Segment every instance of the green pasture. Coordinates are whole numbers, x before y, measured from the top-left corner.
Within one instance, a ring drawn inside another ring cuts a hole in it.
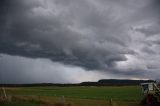
[[[10,103],[12,102],[5,103],[1,103],[0,101],[0,106],[37,106],[39,105],[35,103],[25,102],[14,102]]]
[[[27,96],[25,95],[42,96],[62,96],[74,98],[81,98],[98,99],[107,99],[111,98],[115,100],[120,100],[124,101],[129,100],[140,100],[142,98],[142,94],[141,89],[139,86],[121,86],[119,87],[22,87],[10,88],[6,88],[6,91],[7,95],[20,95]],[[1,93],[2,91],[2,90],[0,91]]]
[[[106,105],[108,100],[109,100],[111,97],[113,101],[117,101],[115,102],[121,104],[127,103],[126,106],[138,106],[134,104],[138,104],[141,99],[142,99],[142,95],[141,88],[138,86],[117,86],[99,87],[88,87],[83,86],[79,87],[7,87],[5,88],[6,90],[7,95],[11,96],[30,97],[34,97],[37,99],[43,99],[52,101],[59,101],[59,100],[63,95],[66,100],[76,104],[76,106],[97,106],[97,103],[101,104],[100,106]],[[27,106],[35,106],[37,105],[29,102]],[[13,103],[14,104],[10,106],[25,106],[27,105],[18,105]],[[10,105],[4,104],[2,105],[0,102],[0,106],[8,106]],[[2,95],[3,94],[2,90],[0,90],[0,94]],[[121,106],[120,104],[119,106]],[[128,104],[130,105],[127,105]]]

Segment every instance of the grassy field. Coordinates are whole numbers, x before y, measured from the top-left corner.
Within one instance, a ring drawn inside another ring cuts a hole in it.
[[[124,104],[130,106],[137,106],[137,105],[142,98],[141,88],[138,86],[121,86],[119,87],[22,87],[10,88],[6,88],[7,95],[23,97],[27,98],[30,97],[36,98],[36,100],[39,99],[48,100],[53,102],[60,101],[60,99],[63,95],[67,102],[70,102],[77,106],[106,106],[107,103],[110,98],[118,104],[120,104],[117,106],[123,106]],[[29,106],[37,106],[34,104],[29,104],[31,105],[26,105]],[[2,90],[0,90],[0,94],[2,94]],[[7,104],[5,105],[1,105],[4,106],[8,106]],[[18,105],[14,105],[13,103],[13,106],[18,106]],[[19,105],[21,106],[23,106],[24,105]]]
[[[0,103],[0,106],[37,106],[39,105],[35,103],[25,102],[10,102],[8,103]]]

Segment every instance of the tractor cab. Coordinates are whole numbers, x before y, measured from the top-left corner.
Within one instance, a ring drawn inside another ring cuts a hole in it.
[[[141,104],[147,104],[149,106],[160,106],[160,91],[157,85],[155,84],[157,83],[141,83],[142,91],[142,92],[144,96],[143,101],[142,99]]]
[[[151,94],[155,94],[160,91],[156,84],[157,83],[141,83],[142,91],[144,95]]]

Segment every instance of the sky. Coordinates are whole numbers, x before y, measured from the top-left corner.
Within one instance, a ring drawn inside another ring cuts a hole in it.
[[[74,83],[78,83],[84,81],[96,81],[100,79],[159,79],[160,71],[160,0],[0,0],[0,83]]]

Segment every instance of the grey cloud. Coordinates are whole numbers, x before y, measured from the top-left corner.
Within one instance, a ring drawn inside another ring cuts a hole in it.
[[[0,62],[0,83],[11,84],[9,83],[15,84],[34,83],[78,83],[84,81],[96,81],[100,79],[98,78],[105,78],[106,76],[110,77],[108,74],[104,73],[100,73],[96,71],[86,71],[82,68],[69,65],[65,65],[57,62],[54,62],[48,59],[43,59],[39,58],[35,59],[22,57],[18,56],[13,56],[2,54],[0,54],[1,55]]]
[[[151,26],[148,28],[137,28],[134,30],[142,33],[143,33],[147,36],[152,36],[158,34],[160,34],[160,25],[158,23],[157,25]]]
[[[144,59],[142,55],[147,53],[150,54],[157,53],[157,47],[148,47],[147,48],[148,44],[153,45],[153,40],[158,41],[152,38],[154,34],[157,37],[159,34],[158,12],[158,6],[154,7],[157,1],[141,0],[143,1],[127,0],[98,0],[100,1],[92,0],[68,0],[70,1],[62,0],[46,0],[48,1],[40,0],[13,0],[15,1],[7,0],[1,0],[0,5],[0,23],[1,21],[0,29],[0,53],[11,55],[21,56],[31,58],[46,58],[51,60],[54,62],[59,62],[64,64],[78,66],[83,68],[87,70],[100,70],[107,71],[113,73],[128,75],[143,75],[147,69],[142,69],[150,63],[146,63],[136,69],[131,69],[129,65],[128,65],[124,71],[117,66],[119,62],[124,62],[127,64],[134,64],[135,65],[138,60],[132,62],[132,58],[128,58],[127,55],[131,55],[140,61],[149,60],[148,58]],[[133,31],[142,33],[139,35],[134,35],[129,33],[131,26]],[[150,38],[145,38],[141,35],[143,33]],[[152,25],[148,27],[144,26],[149,24]]]
[[[143,50],[142,51],[149,54],[155,54],[157,53],[153,50],[151,49],[153,48],[145,47],[141,49]]]
[[[39,3],[31,0],[27,1],[20,1],[16,0],[11,2],[7,0],[5,8],[9,8],[3,13],[7,13],[5,23],[5,27],[3,35],[2,34],[0,42],[1,44],[0,49],[1,53],[4,53],[14,55],[18,55],[37,58],[39,57],[44,58],[48,58],[54,61],[58,61],[63,63],[76,65],[81,66],[87,69],[103,69],[103,67],[110,67],[114,66],[114,62],[119,61],[125,61],[126,59],[124,55],[133,51],[126,48],[127,44],[126,43],[129,39],[123,31],[123,27],[118,27],[120,23],[118,21],[114,23],[110,16],[107,16],[107,14],[111,15],[112,13],[107,11],[103,13],[101,13],[93,6],[91,1],[80,1],[81,5],[77,4],[78,1],[73,3],[70,8],[68,4],[64,4],[63,1],[59,3],[68,7],[68,12],[64,13],[63,7],[61,5],[62,10],[62,14],[60,11],[58,16],[54,14],[54,8],[56,12],[60,7],[47,7],[48,6],[47,2]],[[84,33],[80,33],[84,30],[89,30],[91,33],[88,34],[84,31]],[[52,6],[55,6],[54,2],[48,1],[52,3]],[[51,13],[46,13],[49,8]],[[73,29],[77,28],[78,32]],[[68,14],[73,17],[68,17]],[[118,31],[114,31],[115,28]]]
[[[62,64],[54,63],[46,59],[32,59],[16,56],[11,56],[2,54],[0,60],[0,65],[1,69],[0,74],[0,83],[39,83],[46,82],[51,83],[49,82],[56,83],[68,83],[75,80],[73,76],[67,76],[67,73],[65,72],[67,69],[67,68],[71,70],[72,69]],[[63,74],[62,75],[60,70],[62,70]],[[55,68],[56,65],[56,70]]]
[[[160,40],[158,39],[154,41],[151,42],[154,44],[160,45]]]

